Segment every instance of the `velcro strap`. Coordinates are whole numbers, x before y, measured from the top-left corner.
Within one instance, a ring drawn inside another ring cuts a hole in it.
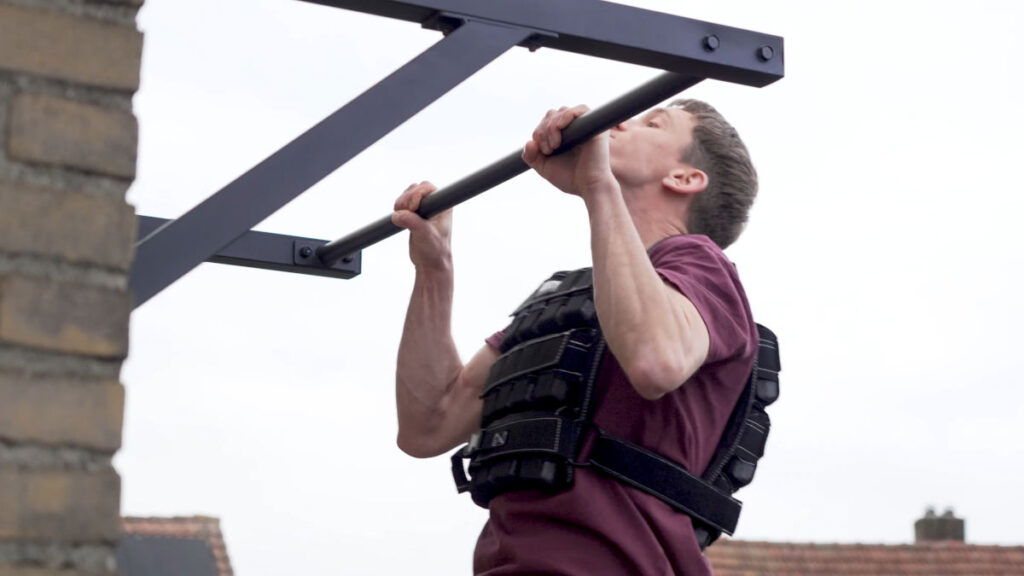
[[[633,444],[601,433],[596,440],[590,454],[589,461],[594,467],[632,486],[656,497],[678,510],[719,530],[731,535],[735,529],[742,506],[741,502],[721,492],[676,464],[655,453]]]
[[[574,442],[574,427],[572,421],[556,416],[534,416],[496,423],[479,432],[479,436],[474,438],[465,452],[464,456],[473,458],[473,464],[481,464],[496,457],[504,457],[516,454],[557,454],[567,458],[571,458]]]
[[[508,352],[500,357],[492,366],[488,380],[488,386],[483,395],[485,396],[494,388],[514,378],[533,372],[542,370],[556,366],[560,363],[563,352],[571,337],[571,332],[565,332],[529,342]]]

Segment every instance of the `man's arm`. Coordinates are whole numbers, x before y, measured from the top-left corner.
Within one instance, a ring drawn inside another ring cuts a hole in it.
[[[394,224],[410,230],[410,256],[416,268],[416,277],[399,349],[396,374],[396,399],[399,427],[397,442],[403,451],[417,458],[439,455],[465,441],[480,422],[481,402],[479,396],[491,365],[499,354],[486,345],[464,366],[451,336],[451,318],[453,291],[453,272],[450,245],[451,215],[450,210],[429,220],[421,219],[415,212],[422,198],[436,189],[426,182],[409,187],[395,203]]]
[[[705,324],[693,304],[683,295],[663,282],[651,263],[645,247],[624,201],[621,188],[611,170],[608,133],[604,133],[560,156],[549,156],[561,143],[561,131],[588,109],[583,106],[548,112],[523,150],[523,160],[546,179],[563,191],[582,197],[586,203],[590,219],[594,278],[595,306],[608,345],[638,393],[646,399],[657,399],[681,386],[706,360],[709,348],[709,335]]]
[[[678,388],[698,370],[708,356],[709,336],[703,320],[691,301],[663,281],[654,268],[617,187],[611,190],[594,191],[585,197],[590,219],[594,277],[595,307],[607,342],[637,392],[646,399],[654,400]]]

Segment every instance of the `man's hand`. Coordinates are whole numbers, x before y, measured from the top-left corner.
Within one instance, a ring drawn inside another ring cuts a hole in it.
[[[606,131],[566,153],[556,156],[550,156],[562,144],[562,131],[577,118],[589,111],[588,106],[580,105],[572,108],[562,107],[557,110],[549,110],[535,130],[530,141],[523,148],[522,159],[540,175],[564,192],[586,198],[588,194],[618,186],[610,166],[609,136]]]
[[[410,259],[419,271],[451,270],[451,239],[452,211],[448,210],[428,219],[424,219],[416,213],[423,198],[437,189],[432,183],[426,181],[411,185],[396,199],[391,220],[395,225],[410,230]]]
[[[454,282],[450,241],[452,214],[450,209],[426,220],[416,214],[424,197],[434,192],[437,188],[427,181],[409,186],[395,201],[392,223],[410,231],[410,257],[416,267],[416,274],[398,353],[396,372],[396,397],[398,420],[398,445],[404,452],[417,457],[435,456],[450,450],[467,439],[480,423],[482,404],[480,396],[489,371],[500,353],[486,345],[464,366],[451,336],[451,317]]]

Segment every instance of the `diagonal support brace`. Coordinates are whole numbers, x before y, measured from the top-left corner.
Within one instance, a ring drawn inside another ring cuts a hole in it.
[[[140,241],[129,282],[137,307],[261,222],[289,202],[512,47],[525,41],[533,34],[532,30],[468,21],[427,50],[179,218],[164,225]]]

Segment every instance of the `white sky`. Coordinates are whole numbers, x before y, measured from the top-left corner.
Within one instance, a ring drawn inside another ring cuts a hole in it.
[[[740,269],[757,319],[779,333],[783,358],[782,397],[772,410],[773,432],[755,483],[737,495],[746,503],[737,537],[781,541],[906,543],[926,505],[954,506],[972,543],[1024,544],[1021,439],[1024,434],[1022,263],[1021,194],[1024,4],[1008,2],[741,2],[636,0],[628,4],[785,36],[787,78],[763,90],[708,81],[686,93],[716,104],[743,133],[762,177],[761,193],[745,236],[728,253]],[[486,515],[452,487],[447,458],[416,461],[397,451],[392,387],[394,360],[412,277],[404,238],[393,238],[365,251],[362,277],[344,281],[205,264],[134,313],[131,352],[122,374],[128,390],[124,447],[115,461],[123,477],[124,515],[208,514],[221,518],[233,564],[240,575],[468,573],[473,544]],[[139,174],[129,198],[141,214],[176,217],[441,38],[412,24],[288,0],[147,0],[138,20],[146,35],[142,87],[134,101],[141,124]],[[602,104],[658,72],[549,50],[514,49],[261,225],[262,230],[333,239],[387,213],[395,196],[412,181],[451,182],[520,147],[546,108],[575,103]],[[456,340],[464,355],[469,356],[533,287],[554,270],[588,265],[588,235],[583,203],[549,189],[534,175],[526,175],[455,210]]]

